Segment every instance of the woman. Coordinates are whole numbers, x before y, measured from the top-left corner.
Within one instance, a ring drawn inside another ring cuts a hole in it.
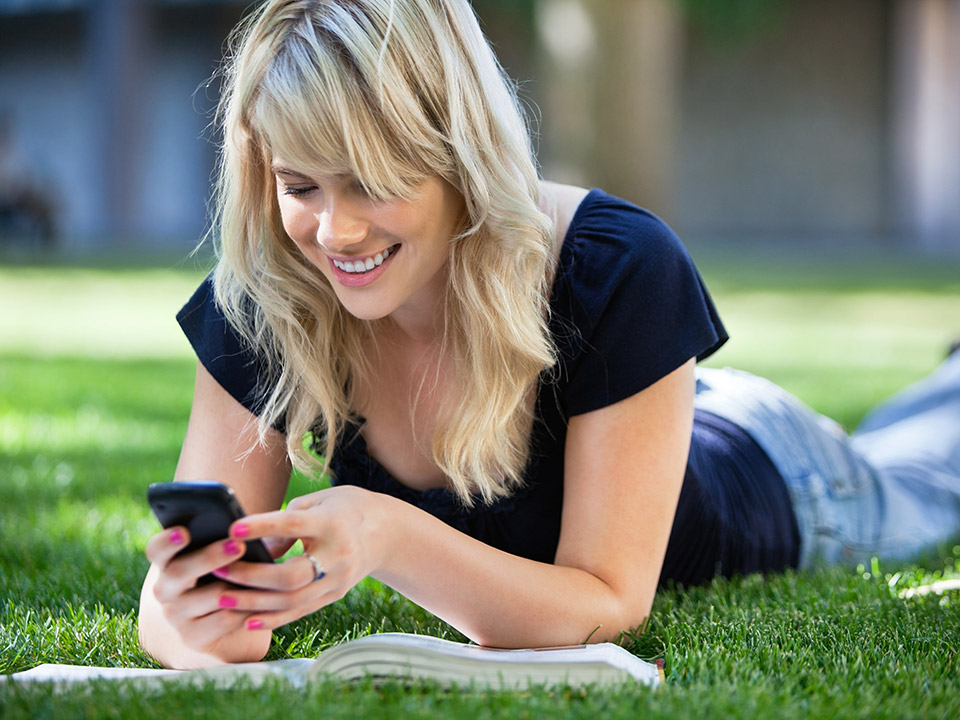
[[[219,265],[178,316],[199,357],[193,408],[175,479],[216,479],[232,486],[249,515],[232,526],[230,539],[173,559],[188,540],[185,528],[169,528],[151,539],[140,613],[141,643],[159,661],[176,668],[256,660],[267,652],[272,630],[332,603],[368,574],[381,580],[483,644],[505,647],[542,646],[614,639],[646,618],[660,579],[693,583],[721,574],[779,570],[889,543],[896,518],[876,506],[888,498],[926,513],[924,497],[875,466],[793,399],[755,377],[730,372],[694,373],[694,364],[724,343],[727,335],[694,266],[670,230],[649,214],[608,194],[540,182],[517,103],[464,0],[270,0],[240,30],[221,108],[224,138],[218,195]],[[957,529],[957,437],[941,483],[943,516],[929,536],[895,537],[897,550],[908,551]],[[334,487],[296,499],[280,512],[292,465],[314,473],[324,467],[303,440],[329,461]],[[271,537],[275,556],[301,538],[306,554],[271,566],[238,562],[246,540]],[[243,586],[195,582],[208,572]],[[945,371],[956,397],[960,362]]]

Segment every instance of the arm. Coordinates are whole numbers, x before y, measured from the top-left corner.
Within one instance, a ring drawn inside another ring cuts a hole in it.
[[[543,646],[615,639],[621,631],[642,624],[652,604],[682,482],[692,426],[694,385],[692,360],[647,389],[617,404],[571,419],[567,438],[565,492],[561,534],[555,565],[537,563],[496,550],[457,531],[402,501],[354,488],[334,488],[299,499],[285,510],[246,519],[252,537],[286,534],[303,538],[307,551],[322,560],[328,575],[318,583],[309,582],[309,563],[300,562],[301,585],[287,593],[242,590],[231,593],[256,623],[275,628],[335,601],[367,573],[377,577],[482,644],[505,647]],[[250,583],[272,588],[269,569],[249,565],[237,571]]]
[[[443,617],[480,643],[497,646],[544,646],[616,639],[620,632],[639,625],[650,612],[682,482],[692,427],[694,382],[692,361],[647,389],[616,404],[571,419],[566,442],[564,506],[560,540],[554,566],[537,563],[496,551],[456,532],[443,539],[441,529],[423,525],[416,547],[432,549],[430,558],[403,553],[382,576],[407,596]],[[431,576],[413,580],[418,566]]]
[[[186,559],[170,562],[173,554],[188,541],[185,528],[177,528],[183,540],[176,545],[170,542],[174,527],[156,535],[149,544],[146,552],[152,563],[142,589],[139,618],[140,641],[145,650],[163,664],[174,667],[198,667],[229,661],[257,660],[265,654],[270,642],[270,632],[249,633],[243,630],[246,613],[217,608],[218,594],[227,586],[217,583],[191,590],[197,577],[229,564],[237,557],[226,552],[223,543],[216,543]],[[198,362],[194,398],[187,431],[175,475],[175,480],[217,480],[232,487],[246,512],[253,513],[275,510],[281,506],[290,475],[284,436],[272,431],[265,445],[256,444],[256,418],[232,398]]]

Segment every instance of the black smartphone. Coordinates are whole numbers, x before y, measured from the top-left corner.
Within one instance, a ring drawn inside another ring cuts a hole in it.
[[[231,488],[221,483],[200,481],[196,482],[168,482],[150,484],[147,494],[148,502],[163,528],[179,525],[187,527],[190,537],[188,545],[177,554],[194,551],[216,541],[227,538],[230,525],[245,515]],[[260,539],[245,541],[246,551],[241,559],[250,562],[273,562],[272,558]],[[217,579],[211,573],[199,579],[198,584],[205,584]]]

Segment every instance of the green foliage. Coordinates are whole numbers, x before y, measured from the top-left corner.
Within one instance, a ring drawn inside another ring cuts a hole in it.
[[[681,4],[693,25],[713,38],[726,43],[733,44],[744,41],[752,36],[778,24],[793,0],[674,0]]]
[[[675,718],[679,716],[755,718],[957,717],[960,712],[957,677],[960,600],[956,593],[900,599],[900,590],[959,575],[960,544],[937,549],[911,563],[888,565],[881,559],[868,567],[717,580],[702,588],[669,588],[659,594],[647,627],[623,638],[626,647],[644,659],[665,658],[668,683],[660,692],[634,686],[607,692],[550,688],[521,693],[445,691],[426,683],[413,686],[321,683],[301,691],[279,682],[257,689],[170,688],[145,694],[122,684],[96,683],[57,695],[45,687],[0,686],[0,714],[3,718],[158,717],[471,717]],[[23,341],[0,333],[0,673],[14,672],[46,661],[135,667],[151,664],[136,643],[136,613],[140,583],[147,566],[142,549],[157,527],[143,499],[147,484],[172,476],[189,409],[194,362],[186,351],[152,359],[129,344],[120,358],[102,351],[123,344],[122,329],[77,315],[72,323],[85,323],[83,354],[27,353]],[[958,268],[836,268],[827,278],[809,268],[751,268],[706,257],[700,261],[735,338],[716,360],[768,373],[822,411],[841,412],[853,424],[876,399],[928,371],[957,330]],[[269,657],[311,656],[336,643],[371,632],[398,630],[461,638],[451,627],[377,582],[365,581],[338,603],[279,631]],[[130,271],[113,276],[114,287],[138,288],[128,297],[131,313],[152,324],[154,307],[177,308],[195,275],[174,282],[145,271]],[[69,307],[77,271],[45,269],[44,302]],[[316,485],[296,476],[290,492],[307,492]],[[20,301],[30,307],[30,284],[20,285]],[[61,288],[62,298],[49,298],[52,288]]]

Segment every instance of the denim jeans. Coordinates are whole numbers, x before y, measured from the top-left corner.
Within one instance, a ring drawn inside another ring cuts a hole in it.
[[[907,558],[960,532],[960,353],[955,353],[932,374],[875,408],[850,437],[835,422],[815,412],[774,384],[757,376],[731,369],[698,369],[696,406],[725,417],[746,430],[766,452],[786,482],[798,524],[801,543],[799,565],[802,569],[816,563],[867,564],[872,556],[895,560]]]

